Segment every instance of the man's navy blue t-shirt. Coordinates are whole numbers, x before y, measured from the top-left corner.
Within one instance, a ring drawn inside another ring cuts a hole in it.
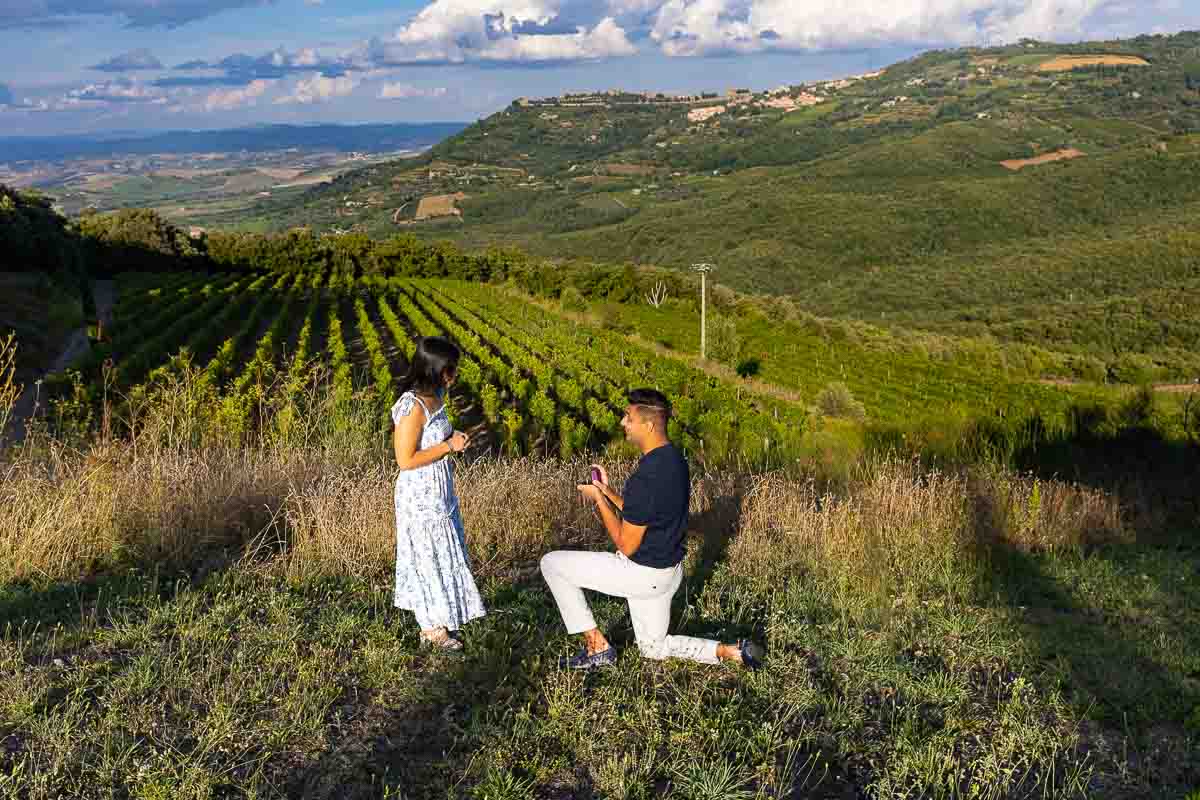
[[[644,454],[624,486],[622,518],[632,524],[648,526],[638,550],[630,557],[633,562],[649,567],[660,568],[672,567],[682,561],[685,553],[684,544],[690,496],[690,476],[688,464],[682,453],[674,444],[669,443]]]

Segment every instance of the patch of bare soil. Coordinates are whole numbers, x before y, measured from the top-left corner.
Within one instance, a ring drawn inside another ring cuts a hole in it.
[[[1039,65],[1038,71],[1050,72],[1057,71],[1067,71],[1078,67],[1097,66],[1149,66],[1149,62],[1139,57],[1120,55],[1090,55],[1088,56],[1058,56]]]
[[[1155,391],[1167,393],[1193,393],[1200,392],[1200,382],[1191,382],[1193,383],[1173,384],[1162,384],[1154,386]]]
[[[651,175],[655,173],[655,167],[650,165],[631,163],[618,163],[614,164],[607,164],[602,166],[603,171],[610,175],[621,176],[636,176]]]
[[[1001,165],[1010,170],[1017,171],[1026,167],[1083,157],[1087,154],[1075,148],[1069,148],[1028,159],[1019,159],[1000,161]]]
[[[438,217],[451,216],[461,216],[461,211],[456,207],[456,203],[466,198],[465,194],[458,192],[453,194],[426,196],[421,198],[415,216],[417,221]]]

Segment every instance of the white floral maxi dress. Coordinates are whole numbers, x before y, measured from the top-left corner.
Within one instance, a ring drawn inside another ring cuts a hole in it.
[[[394,496],[397,530],[396,583],[394,604],[397,608],[414,611],[420,628],[427,630],[442,627],[455,631],[468,621],[483,616],[486,611],[470,570],[463,523],[454,486],[452,461],[445,458],[423,467],[401,471],[396,480]],[[431,415],[423,402],[412,393],[406,391],[390,410],[394,424],[410,414],[418,402],[425,411],[426,420],[421,435],[419,449],[425,449],[447,440],[453,433],[444,406]]]

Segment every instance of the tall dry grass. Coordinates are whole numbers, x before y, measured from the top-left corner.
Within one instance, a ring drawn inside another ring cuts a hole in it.
[[[0,563],[0,582],[32,579],[71,580],[120,566],[160,564],[171,568],[196,569],[209,559],[242,553],[275,526],[292,487],[321,473],[325,466],[305,452],[224,449],[188,451],[139,448],[120,442],[99,444],[84,451],[54,445],[9,463],[0,481],[0,547],[6,555]]]
[[[128,565],[159,565],[200,572],[219,562],[270,555],[270,564],[296,577],[334,574],[386,580],[394,560],[393,465],[387,429],[370,397],[351,409],[335,407],[316,391],[303,409],[301,436],[280,437],[268,419],[260,422],[258,436],[239,443],[225,443],[212,411],[223,398],[196,383],[194,373],[168,370],[152,391],[143,391],[122,437],[102,436],[70,444],[43,432],[0,454],[0,581],[72,580]],[[884,597],[933,593],[966,598],[976,589],[994,548],[1050,549],[1129,539],[1130,533],[1117,500],[1101,492],[1061,482],[1038,480],[997,467],[939,473],[893,459],[859,464],[849,482],[831,482],[782,473],[698,475],[694,481],[692,533],[704,540],[703,558],[725,557],[731,571],[768,588],[809,573],[825,579],[845,608],[861,608]],[[543,553],[556,546],[608,546],[593,509],[581,500],[574,486],[587,469],[585,460],[483,459],[458,465],[457,485],[472,558],[479,576],[519,578],[530,573]],[[618,485],[633,465],[622,461],[609,470]],[[818,485],[838,485],[837,493],[818,490]]]
[[[574,487],[579,476],[587,473],[585,462],[481,459],[456,469],[456,488],[476,574],[485,577],[518,570],[535,561],[550,548],[565,544],[582,544],[595,538],[594,512],[582,503]],[[394,562],[396,521],[393,502],[394,469],[382,464],[365,469],[343,469],[324,474],[305,484],[294,487],[282,508],[288,544],[285,560],[291,574],[335,573],[367,577],[390,573]]]
[[[958,472],[923,471],[912,462],[888,460],[867,466],[852,489],[841,495],[818,492],[815,482],[778,474],[757,477],[744,499],[738,534],[729,551],[729,568],[768,589],[804,575],[815,575],[834,588],[839,607],[861,610],[886,598],[935,594],[966,600],[974,594],[996,548],[1005,547],[1026,551],[1059,549],[1130,540],[1132,535],[1116,498],[1099,491],[1058,481],[1045,481],[997,468],[966,470]]]

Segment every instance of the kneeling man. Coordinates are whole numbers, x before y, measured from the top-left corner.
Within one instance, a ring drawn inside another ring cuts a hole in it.
[[[712,664],[725,660],[755,668],[761,665],[762,649],[750,642],[727,644],[692,637],[667,635],[672,598],[682,581],[682,564],[690,495],[690,471],[682,452],[667,438],[670,404],[664,395],[653,389],[636,389],[628,395],[629,404],[621,421],[627,439],[644,454],[620,495],[609,486],[607,472],[597,466],[600,478],[577,488],[595,504],[617,552],[554,551],[541,558],[541,571],[555,598],[569,634],[582,634],[586,646],[576,656],[563,660],[562,666],[584,670],[616,663],[616,653],[596,624],[581,590],[586,589],[627,599],[639,651],[650,659],[682,658]]]

